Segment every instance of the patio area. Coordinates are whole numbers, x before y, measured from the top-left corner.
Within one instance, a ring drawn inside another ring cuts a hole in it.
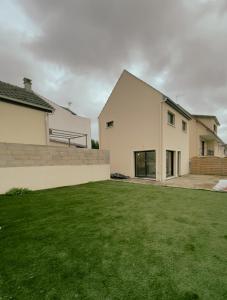
[[[174,178],[166,180],[165,182],[158,182],[150,179],[144,178],[131,178],[123,181],[125,181],[135,183],[148,184],[165,186],[174,187],[186,188],[193,189],[197,189],[212,190],[214,186],[218,183],[218,181],[222,179],[226,179],[227,181],[227,176],[206,175],[196,175],[190,174],[183,176]]]

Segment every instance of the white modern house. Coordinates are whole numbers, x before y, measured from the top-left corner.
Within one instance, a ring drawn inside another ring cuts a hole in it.
[[[79,116],[69,108],[61,106],[47,99],[44,100],[49,103],[54,109],[53,113],[49,115],[49,144],[62,146],[63,145],[68,145],[75,146],[79,148],[91,148],[91,126],[89,118]]]

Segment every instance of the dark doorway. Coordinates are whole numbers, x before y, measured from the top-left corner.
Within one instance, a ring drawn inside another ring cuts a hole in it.
[[[171,151],[167,150],[166,153],[166,177],[170,177],[174,176],[174,151]]]
[[[204,156],[205,156],[205,142],[203,141],[201,141],[201,155]]]
[[[143,177],[156,178],[156,155],[155,150],[150,150],[148,151],[136,151],[135,154],[135,176],[138,177]]]

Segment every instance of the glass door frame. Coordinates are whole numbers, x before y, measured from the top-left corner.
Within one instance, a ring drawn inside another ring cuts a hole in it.
[[[135,173],[135,177],[146,178],[156,179],[156,150],[144,150],[140,151],[134,151],[134,161]],[[138,175],[137,173],[136,156],[137,153],[145,153],[145,176],[141,175]],[[154,176],[150,176],[146,175],[148,174],[148,167],[146,161],[147,154],[149,151],[149,153],[151,152],[155,154],[155,173],[154,171],[155,175]]]
[[[175,164],[176,156],[176,152],[172,150],[166,150],[166,178],[170,178],[175,176],[175,172],[176,172],[175,168],[176,168]],[[169,158],[171,159],[169,163],[170,163],[170,168],[171,174],[168,174],[168,170],[169,166],[167,162],[168,157]],[[168,155],[169,153],[170,155],[170,156]]]

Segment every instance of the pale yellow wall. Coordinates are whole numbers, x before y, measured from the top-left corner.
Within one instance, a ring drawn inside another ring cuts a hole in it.
[[[224,155],[224,151],[222,146],[215,139],[211,132],[204,126],[200,123],[195,120],[197,119],[194,119],[190,121],[190,158],[201,155],[201,140],[202,138],[205,142],[205,155],[207,154],[207,150],[210,149],[210,150],[214,150],[214,155],[216,156],[223,157]],[[211,119],[200,119],[201,122],[211,129],[215,122]],[[205,136],[211,137],[209,138],[213,140],[207,140],[203,138],[200,137]]]
[[[184,175],[189,173],[189,125],[190,121],[189,121],[179,113],[173,109],[167,104],[163,103],[162,113],[162,117],[163,123],[162,121],[163,131],[163,143],[162,147],[163,151],[163,165],[162,163],[163,171],[163,179],[165,179],[166,171],[166,150],[175,151],[175,177],[177,174],[177,151],[181,151],[180,168],[180,175]],[[175,115],[175,125],[173,126],[168,124],[168,110]],[[185,131],[182,130],[182,120],[186,122],[187,126],[187,130]]]
[[[160,146],[160,113],[162,97],[160,93],[151,88],[125,71],[120,78],[102,112],[99,117],[100,143],[101,150],[102,149],[110,150],[111,172],[119,172],[132,177],[135,177],[134,162],[134,151],[147,150],[156,150],[156,163],[157,177],[161,177],[160,170],[160,154],[159,150]],[[106,128],[106,122],[114,120],[114,127],[110,128]]]
[[[47,113],[39,110],[0,101],[0,142],[12,143],[33,144],[40,144],[42,145],[47,144],[47,132],[46,123]]]
[[[99,129],[100,145],[101,149],[110,150],[111,173],[116,172],[122,173],[131,177],[135,177],[134,151],[149,150],[156,150],[156,180],[164,180],[166,172],[166,150],[181,151],[181,175],[189,173],[189,128],[186,133],[182,131],[182,120],[188,121],[179,113],[163,102],[163,95],[159,92],[127,72],[124,71],[99,117]],[[174,128],[167,124],[167,113],[168,109],[174,112],[176,119],[176,127]],[[114,126],[111,128],[106,128],[106,122],[114,120]]]
[[[191,119],[189,125],[189,137],[190,141],[189,146],[189,157],[191,158],[197,156],[199,156],[199,137],[197,129],[197,123],[195,119]]]
[[[214,131],[214,125],[215,125],[217,126],[217,130],[218,130],[218,125],[215,121],[215,119],[211,118],[198,118],[198,120],[199,120],[204,124],[210,129],[213,131]]]
[[[73,185],[80,184],[92,181],[106,180],[110,178],[110,168],[108,164],[106,165],[93,165],[51,166],[18,167],[0,168],[0,194],[7,192],[10,189],[15,187],[18,188],[27,188],[33,190],[45,189],[50,188]]]

